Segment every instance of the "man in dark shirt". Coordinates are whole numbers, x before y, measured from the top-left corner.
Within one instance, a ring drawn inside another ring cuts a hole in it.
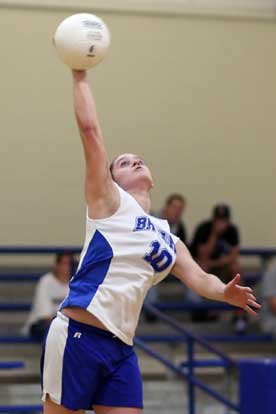
[[[239,254],[239,233],[237,227],[231,223],[231,217],[230,206],[223,204],[219,204],[214,207],[213,212],[212,219],[201,223],[196,229],[191,246],[191,252],[193,256],[205,271],[211,272],[219,276],[226,283],[230,281],[235,274],[239,272],[238,258]]]
[[[230,207],[225,204],[219,204],[213,207],[212,218],[199,224],[195,231],[190,248],[191,253],[194,258],[205,271],[212,273],[220,277],[224,283],[228,283],[240,270],[238,259],[239,257],[239,233],[238,229],[231,221],[231,214]],[[191,313],[192,320],[199,321],[217,319],[219,314],[215,312],[202,310],[198,310]],[[235,325],[235,331],[242,334],[246,328],[246,321],[242,311],[235,311],[232,320]],[[200,298],[195,297],[194,293],[190,293],[190,300],[200,302]]]

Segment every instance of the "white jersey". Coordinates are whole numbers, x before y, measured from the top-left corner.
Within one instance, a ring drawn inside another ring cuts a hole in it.
[[[70,282],[70,290],[68,296],[62,304],[61,309],[70,306],[76,306],[87,310],[95,316],[115,335],[127,344],[132,345],[135,332],[143,302],[149,288],[163,279],[168,275],[175,262],[176,256],[175,244],[179,239],[170,233],[168,222],[148,215],[131,195],[118,187],[120,198],[120,205],[117,211],[110,217],[102,219],[91,219],[87,216],[86,229],[86,237],[77,271]]]
[[[59,280],[51,271],[41,277],[37,285],[32,305],[32,309],[30,313],[26,324],[22,331],[25,333],[29,333],[29,329],[31,325],[41,319],[53,317],[57,311],[61,303],[67,295],[69,290],[68,283],[64,283]]]

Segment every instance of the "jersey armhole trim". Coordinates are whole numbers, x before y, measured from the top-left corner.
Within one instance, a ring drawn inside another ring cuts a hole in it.
[[[88,208],[87,206],[86,213],[86,217],[88,222],[100,222],[112,219],[113,218],[118,214],[121,209],[122,205],[122,193],[123,191],[116,182],[113,181],[118,191],[120,200],[119,201],[119,206],[117,210],[110,216],[102,218],[97,219],[93,218],[90,218],[88,214]]]

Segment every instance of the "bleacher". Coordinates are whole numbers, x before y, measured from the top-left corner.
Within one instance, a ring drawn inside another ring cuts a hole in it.
[[[10,384],[30,384],[39,384],[39,367],[40,345],[36,339],[28,337],[22,335],[21,330],[28,314],[36,283],[40,276],[51,267],[51,257],[56,251],[56,247],[30,248],[13,248],[8,247],[0,249],[0,254],[5,257],[5,265],[0,267],[0,361],[4,364],[14,364],[13,369],[0,369],[0,381],[3,389]],[[159,285],[160,301],[154,305],[166,314],[173,316],[182,326],[197,334],[202,336],[210,342],[219,345],[220,349],[236,358],[263,355],[270,357],[275,357],[276,353],[272,336],[262,334],[259,321],[250,320],[249,327],[245,335],[241,336],[235,334],[231,321],[231,307],[225,304],[210,302],[200,305],[195,305],[184,300],[185,290],[175,278],[169,278],[166,282]],[[183,356],[186,346],[182,335],[177,335],[161,322],[148,323],[142,314],[137,331],[137,336],[163,354],[168,356],[179,365],[183,360]],[[249,283],[257,287],[269,259],[276,254],[276,249],[241,249],[242,256],[258,257],[260,261],[259,267],[246,273],[246,278]],[[143,378],[149,381],[153,379],[163,380],[170,377],[166,368],[138,350]],[[211,309],[221,312],[221,320],[214,322],[195,323],[190,321],[190,311],[203,306],[207,309]],[[220,367],[203,369],[197,368],[199,375],[206,376],[216,381],[223,375],[223,371]],[[32,265],[32,259],[34,254],[44,258],[41,263]],[[209,358],[204,350],[196,349],[196,353],[199,358]],[[29,262],[25,260],[21,268],[19,257],[24,257],[30,257]],[[71,248],[65,247],[66,252],[71,249],[74,253],[79,253],[79,248]],[[17,257],[17,264],[14,264],[13,257]],[[45,264],[48,260],[49,265]]]

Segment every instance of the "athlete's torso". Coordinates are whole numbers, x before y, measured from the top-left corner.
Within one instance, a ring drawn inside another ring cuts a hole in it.
[[[149,288],[166,277],[176,260],[175,244],[178,239],[170,233],[168,222],[153,217],[145,213],[133,197],[118,187],[120,195],[120,206],[116,213],[109,218],[96,220],[87,218],[86,229],[86,237],[77,272],[71,280],[69,294],[61,306],[62,309],[74,306],[85,309],[93,315],[108,329],[126,343],[132,344],[134,334],[144,299]]]

